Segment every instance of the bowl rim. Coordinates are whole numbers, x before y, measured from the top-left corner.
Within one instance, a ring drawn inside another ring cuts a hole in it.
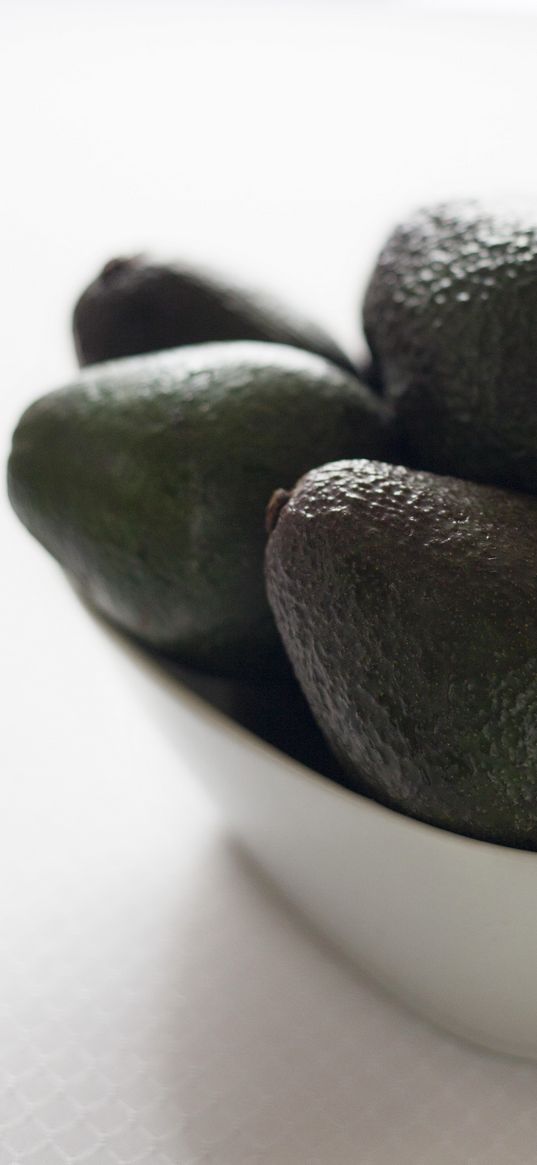
[[[93,613],[94,620],[106,637],[155,680],[168,695],[180,694],[189,709],[232,738],[242,747],[248,746],[255,753],[272,756],[298,779],[311,785],[312,779],[324,793],[343,800],[348,804],[359,804],[362,812],[392,825],[423,840],[428,839],[441,846],[466,852],[480,852],[494,858],[533,864],[537,863],[537,852],[466,836],[411,817],[333,781],[264,740],[190,689],[185,682],[162,667],[158,659],[137,642]]]

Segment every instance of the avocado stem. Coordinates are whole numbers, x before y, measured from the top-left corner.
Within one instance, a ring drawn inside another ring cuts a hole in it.
[[[266,512],[265,524],[267,533],[271,534],[274,530],[282,510],[288,502],[291,496],[291,492],[282,488],[278,488],[273,493],[268,504]]]

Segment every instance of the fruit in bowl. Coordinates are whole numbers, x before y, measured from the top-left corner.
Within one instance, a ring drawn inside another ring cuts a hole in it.
[[[206,342],[245,340],[283,344],[320,355],[350,373],[355,371],[353,363],[323,328],[270,297],[237,285],[234,281],[182,263],[159,261],[143,256],[110,259],[99,274],[82,293],[75,306],[72,322],[75,346],[80,365],[86,365],[127,356]]]
[[[380,801],[407,814],[453,831],[509,845],[537,849],[537,502],[537,497],[382,463],[362,460],[338,462],[310,471],[289,495],[278,494],[270,515],[272,530],[267,549],[268,593],[289,658],[316,719],[349,779]]]
[[[537,498],[505,486],[532,487],[537,452],[526,350],[518,367],[516,355],[529,340],[513,306],[531,304],[534,251],[530,239],[524,266],[512,262],[523,227],[497,233],[489,218],[466,216],[459,230],[456,207],[424,215],[427,227],[400,229],[398,245],[382,255],[365,301],[373,358],[370,377],[386,401],[365,386],[339,359],[274,343],[274,335],[255,343],[232,335],[136,357],[124,348],[119,359],[86,367],[73,384],[40,399],[25,412],[15,432],[9,468],[10,498],[23,523],[58,559],[91,607],[147,649],[134,655],[182,747],[225,807],[235,832],[311,918],[384,983],[447,1026],[490,1045],[537,1056],[537,1013],[533,993],[537,956],[531,923],[537,885],[536,578]],[[175,279],[150,300],[134,297],[142,316],[126,348],[162,342],[164,324],[172,318],[178,344],[188,337],[188,314]],[[492,344],[490,298],[510,318],[495,339],[502,373],[512,357],[514,416],[506,424],[505,378],[480,376],[478,343],[468,345],[458,312],[464,310],[474,340],[482,334]],[[103,291],[104,314],[78,315],[98,342],[80,357],[100,360],[122,316],[121,287]],[[483,288],[472,266],[470,279],[461,256],[492,251]],[[132,280],[123,287],[128,310]],[[213,709],[224,708],[243,728]]]
[[[88,601],[104,614],[149,645],[205,670],[241,675],[279,671],[287,665],[265,595],[263,578],[264,514],[267,499],[278,480],[291,481],[313,465],[358,450],[365,456],[383,455],[390,447],[390,412],[360,381],[321,357],[282,345],[233,341],[187,347],[95,365],[85,370],[72,384],[40,398],[24,413],[15,432],[9,466],[9,491],[14,508],[30,530],[63,565]]]
[[[394,400],[409,462],[424,469],[537,492],[537,419],[535,377],[537,354],[537,219],[534,207],[523,201],[518,206],[467,199],[424,207],[398,224],[383,247],[367,288],[363,310],[364,326],[374,356],[373,365],[388,397]]]

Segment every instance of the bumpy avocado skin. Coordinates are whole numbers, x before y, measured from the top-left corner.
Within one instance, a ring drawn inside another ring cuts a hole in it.
[[[523,848],[537,849],[537,497],[376,462],[358,460],[327,465],[307,473],[275,515],[265,558],[268,594],[283,641],[314,716],[355,788],[406,814],[461,834]]]
[[[351,361],[323,329],[275,300],[232,284],[206,271],[185,265],[157,263],[143,256],[110,260],[97,277],[80,296],[73,313],[73,333],[78,360],[82,366],[127,356],[205,342],[229,340],[248,340],[286,344],[322,355],[350,373],[356,371]]]
[[[409,464],[423,468],[537,492],[537,211],[500,209],[472,201],[439,204],[422,210],[397,227],[382,250],[364,299],[364,325],[375,363],[389,396],[395,401]]]
[[[266,599],[263,580],[264,513],[267,500],[278,481],[291,482],[313,464],[356,451],[375,456],[390,438],[384,407],[358,381],[317,356],[274,345],[231,343],[205,345],[109,363],[85,370],[77,382],[41,398],[25,412],[15,432],[8,473],[11,502],[22,521],[67,570],[86,599],[109,619],[149,644],[195,666],[232,675],[253,671],[260,678],[284,657]]]

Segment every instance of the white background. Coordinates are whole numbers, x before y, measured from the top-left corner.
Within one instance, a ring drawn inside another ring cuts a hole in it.
[[[230,848],[215,815],[134,695],[131,674],[78,605],[57,568],[19,526],[3,501],[1,638],[3,667],[0,810],[0,1164],[63,1162],[240,1165],[535,1165],[537,1067],[479,1053],[435,1032],[380,995],[310,936]],[[209,3],[0,0],[0,385],[4,444],[24,403],[74,374],[67,319],[76,293],[112,253],[147,248],[206,262],[280,293],[328,325],[352,351],[360,345],[357,300],[388,225],[417,201],[476,192],[537,192],[537,18],[534,5],[421,3]]]

